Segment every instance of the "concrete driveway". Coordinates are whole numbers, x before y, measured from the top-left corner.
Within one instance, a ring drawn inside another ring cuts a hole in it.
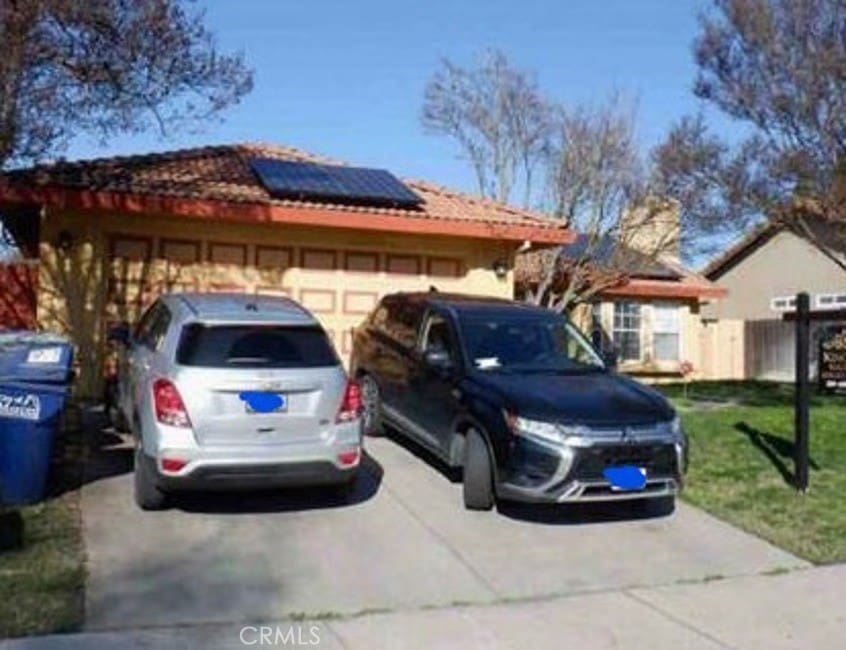
[[[503,512],[477,513],[463,510],[460,484],[452,482],[421,451],[387,438],[367,440],[366,474],[353,505],[340,505],[317,493],[289,492],[185,497],[170,511],[146,514],[133,505],[130,473],[90,482],[83,490],[83,517],[89,564],[86,610],[89,631],[310,618],[329,620],[338,617],[515,602],[534,602],[574,594],[659,586],[780,571],[806,565],[794,557],[680,502],[673,514],[632,518],[626,507],[510,508]],[[120,447],[108,451],[113,456],[129,452]]]

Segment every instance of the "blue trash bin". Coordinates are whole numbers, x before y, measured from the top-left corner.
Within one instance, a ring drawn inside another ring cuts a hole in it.
[[[53,444],[65,402],[70,381],[73,352],[67,341],[54,336],[31,333],[12,333],[0,335],[0,506],[15,506],[33,503],[44,499]]]

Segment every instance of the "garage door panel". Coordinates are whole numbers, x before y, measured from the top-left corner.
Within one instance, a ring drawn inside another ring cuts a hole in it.
[[[228,265],[239,267],[243,267],[247,265],[248,253],[248,249],[247,245],[243,244],[223,243],[213,242],[208,245],[208,261],[213,264]]]
[[[341,340],[341,349],[340,351],[343,356],[348,356],[352,353],[353,341],[353,332],[350,328],[343,330]]]
[[[291,288],[272,285],[258,285],[256,288],[255,294],[262,296],[275,297],[294,298],[294,292]]]
[[[402,275],[420,275],[422,271],[422,261],[420,256],[410,255],[388,254],[386,261],[386,269],[388,273]]]
[[[337,269],[337,263],[338,251],[331,249],[304,248],[301,252],[301,266],[303,269],[320,270],[333,270]]]
[[[160,243],[159,252],[159,257],[165,261],[180,264],[197,264],[200,260],[201,242],[197,240],[179,239],[162,239]]]
[[[113,261],[117,258],[124,262],[141,261],[148,261],[152,258],[153,244],[153,239],[151,238],[132,236],[118,236],[110,238],[110,255]]]
[[[380,296],[377,292],[347,290],[343,292],[343,305],[342,310],[344,315],[367,315],[375,308]]]
[[[212,293],[251,293],[249,286],[245,284],[233,283],[209,283],[207,290]]]
[[[294,256],[293,249],[289,247],[278,247],[260,245],[256,247],[256,253],[255,266],[260,269],[268,269],[283,270],[288,268],[293,265]]]
[[[307,309],[317,314],[332,315],[336,314],[336,292],[331,290],[311,288],[302,288],[299,292],[299,302]]]
[[[353,332],[375,308],[384,293],[426,290],[431,284],[444,291],[462,291],[468,267],[463,259],[456,256],[372,249],[357,249],[251,243],[223,238],[202,240],[189,237],[151,238],[117,235],[112,238],[107,314],[113,315],[131,313],[133,319],[163,291],[187,291],[232,292],[293,298],[318,318],[331,338],[340,356],[346,361],[352,351]]]
[[[375,252],[351,252],[349,251],[344,254],[344,270],[357,273],[377,273],[380,267],[379,262],[379,253]]]
[[[464,276],[463,262],[460,259],[441,257],[431,257],[427,259],[427,274],[434,277],[457,278]]]

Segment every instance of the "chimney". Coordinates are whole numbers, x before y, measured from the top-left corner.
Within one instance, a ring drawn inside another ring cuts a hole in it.
[[[651,257],[668,259],[676,262],[680,261],[680,212],[678,203],[674,200],[651,197],[644,200],[640,206],[631,209],[623,217],[620,230],[622,243]]]

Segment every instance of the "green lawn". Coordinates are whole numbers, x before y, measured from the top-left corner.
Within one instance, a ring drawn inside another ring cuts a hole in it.
[[[51,497],[42,504],[18,510],[23,523],[23,545],[13,550],[0,550],[0,638],[73,631],[81,626],[83,615],[85,570],[78,488],[81,479],[83,448],[80,432],[64,433],[57,445],[56,458],[51,477]],[[0,524],[6,525],[6,535],[14,524],[8,515]]]
[[[810,460],[810,490],[801,495],[793,488],[793,387],[789,385],[761,382],[703,382],[690,384],[686,399],[680,384],[660,387],[676,404],[690,439],[690,466],[684,499],[741,528],[814,563],[846,562],[846,396],[813,396],[811,410]]]

